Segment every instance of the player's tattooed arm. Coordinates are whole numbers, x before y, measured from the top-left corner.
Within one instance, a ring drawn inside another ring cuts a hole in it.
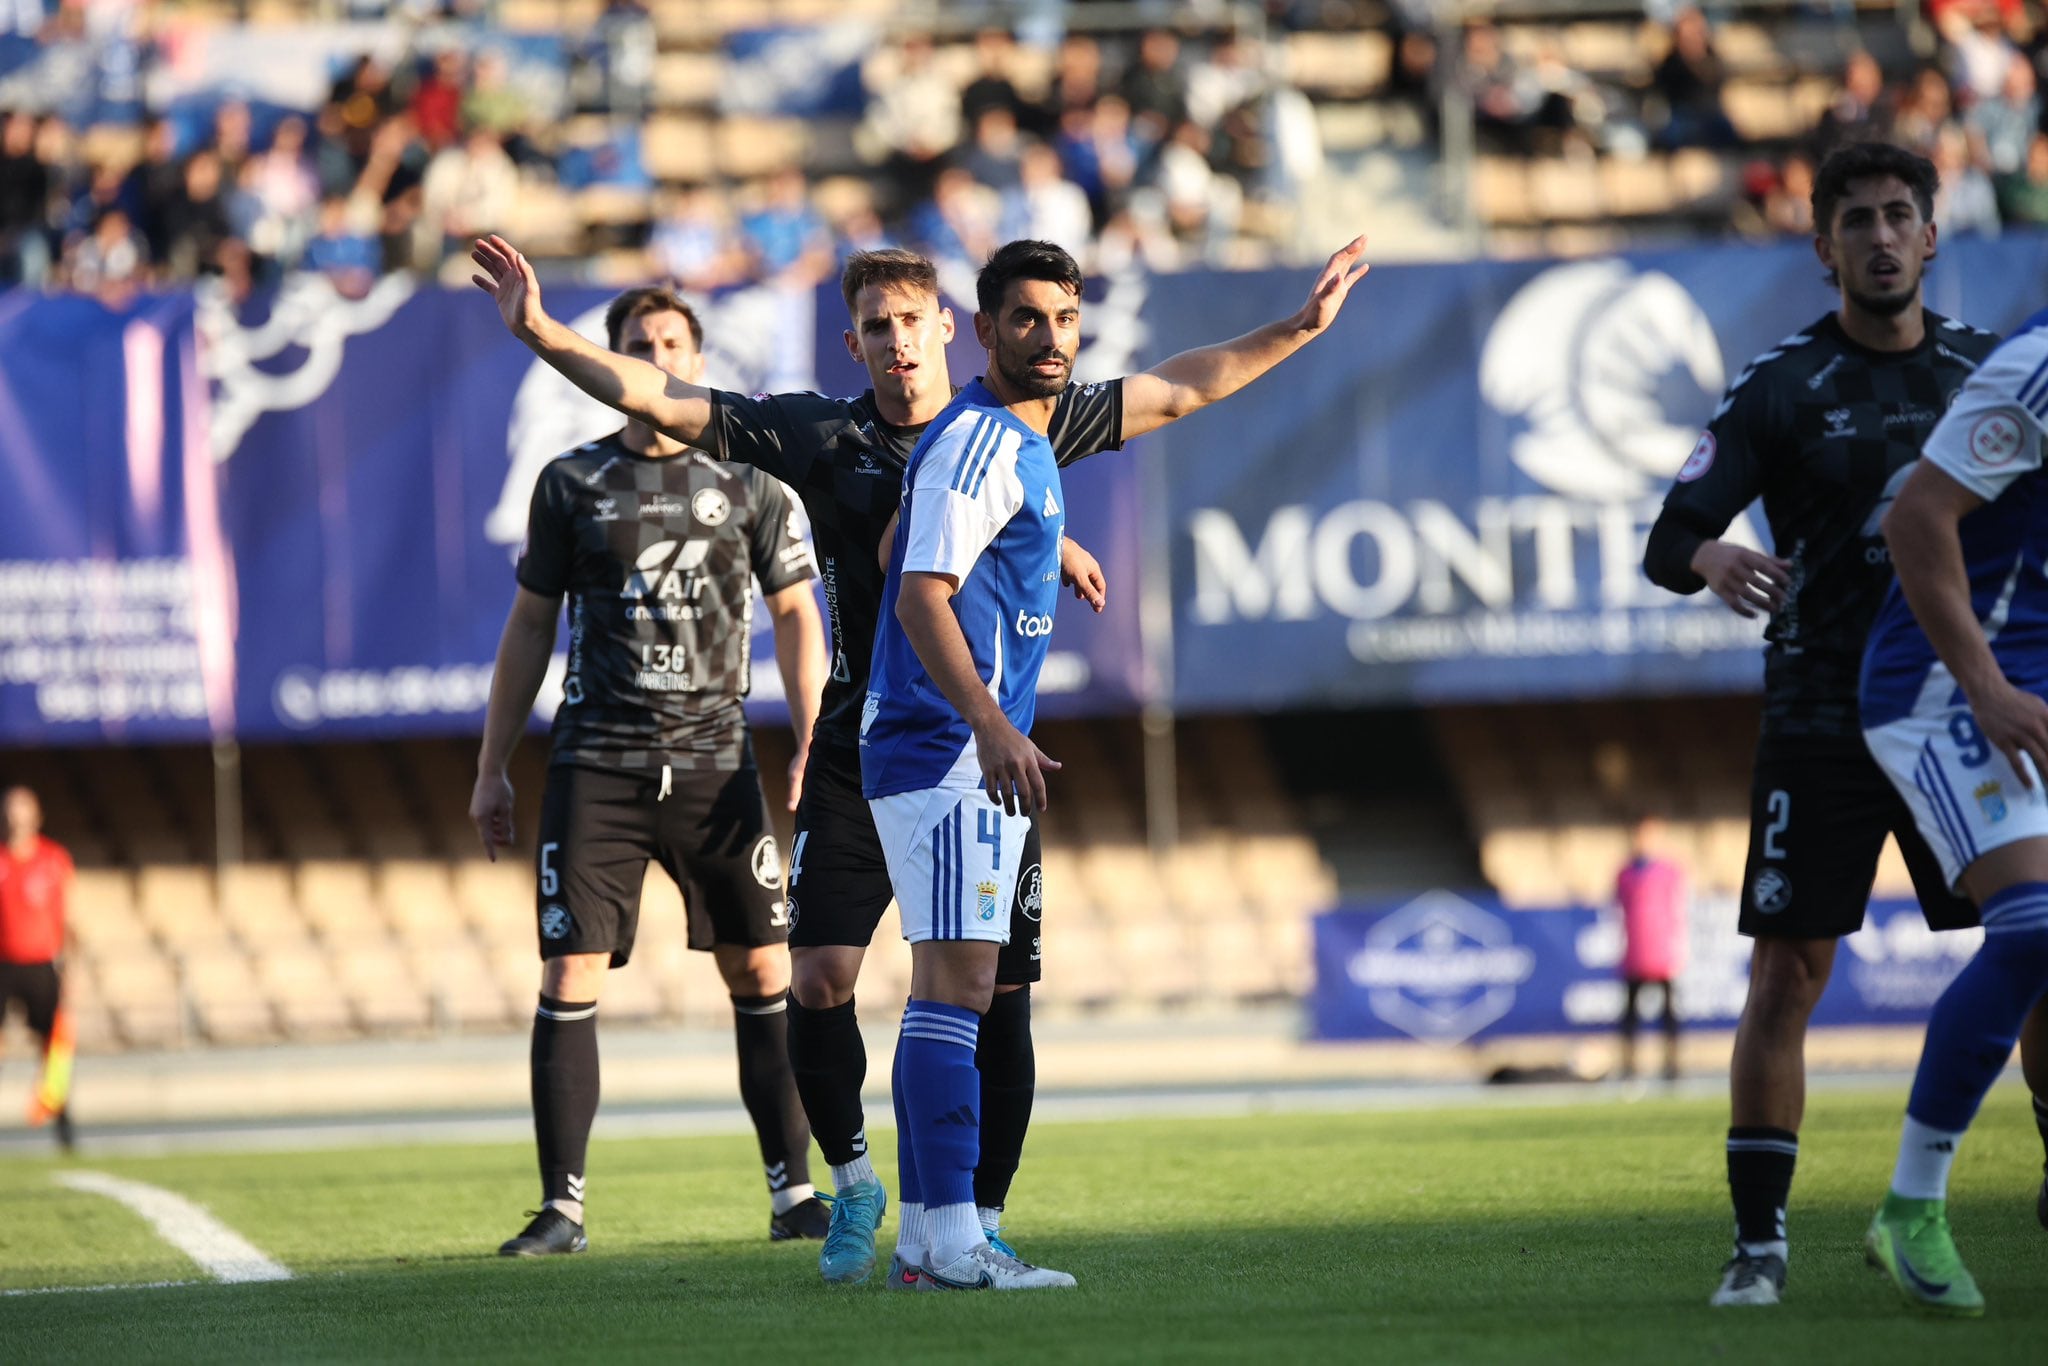
[[[1326,330],[1335,320],[1353,286],[1370,268],[1363,258],[1367,240],[1362,234],[1330,257],[1301,308],[1292,314],[1225,342],[1181,352],[1144,372],[1123,379],[1123,425],[1120,437],[1126,440],[1153,431],[1238,391]]]
[[[789,769],[788,810],[796,811],[801,795],[812,730],[821,709],[821,699],[827,671],[824,629],[810,579],[803,580],[765,598],[771,617],[778,668],[782,678],[797,748]]]
[[[541,288],[529,261],[503,238],[495,235],[476,240],[471,255],[480,272],[471,281],[492,297],[509,331],[545,362],[593,398],[686,444],[702,447],[713,418],[712,390],[675,378],[651,363],[603,349],[546,313],[541,300]]]
[[[1087,603],[1097,614],[1101,613],[1106,605],[1106,581],[1099,561],[1088,551],[1070,538],[1063,538],[1061,545],[1061,580],[1063,585],[1071,587],[1077,600]]]
[[[2002,674],[1975,610],[1958,530],[1960,521],[1986,501],[1928,458],[1917,463],[1886,515],[1882,527],[1900,588],[1934,650],[1961,688],[1982,734],[2005,754],[2024,783],[2033,786],[2021,754],[2030,755],[2036,772],[2048,775],[2048,701],[2012,685]]]
[[[1010,722],[979,673],[950,601],[960,583],[948,574],[913,571],[902,574],[896,616],[921,663],[937,688],[972,728],[983,778],[983,791],[1011,815],[1029,815],[1047,808],[1045,773],[1061,768]]]
[[[514,835],[514,792],[509,776],[509,761],[529,717],[552,656],[561,600],[519,587],[503,631],[494,668],[476,780],[468,810],[488,857],[495,861],[497,847],[511,847]]]

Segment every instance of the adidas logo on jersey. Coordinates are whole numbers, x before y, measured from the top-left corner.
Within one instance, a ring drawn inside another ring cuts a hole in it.
[[[1052,489],[1048,487],[1042,511],[1042,516],[1051,517],[1059,515],[1060,509],[1057,503]]]

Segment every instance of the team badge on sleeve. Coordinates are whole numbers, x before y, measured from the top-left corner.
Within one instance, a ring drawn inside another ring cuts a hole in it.
[[[1000,889],[995,881],[982,881],[977,885],[978,899],[978,910],[980,919],[985,922],[991,921],[995,918],[998,907],[998,897]]]
[[[1709,470],[1717,453],[1717,442],[1712,432],[1704,432],[1675,477],[1679,483],[1696,481]]]
[[[2019,454],[2023,443],[2022,429],[2012,414],[2004,412],[1993,412],[1978,418],[1972,426],[1968,438],[1969,451],[1979,464],[1990,467],[1998,467],[2007,464]]]

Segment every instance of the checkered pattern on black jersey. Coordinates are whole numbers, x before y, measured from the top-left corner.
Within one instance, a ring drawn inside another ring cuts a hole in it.
[[[614,437],[585,446],[548,465],[536,486],[518,579],[530,590],[569,599],[569,666],[554,727],[553,760],[628,770],[731,770],[746,762],[747,744],[741,700],[749,689],[754,581],[769,595],[815,576],[811,558],[791,523],[789,499],[779,484],[760,473],[713,461],[698,452],[659,459],[635,456]]]

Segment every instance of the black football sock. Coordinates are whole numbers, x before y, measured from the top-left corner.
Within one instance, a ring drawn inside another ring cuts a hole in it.
[[[852,997],[840,1005],[814,1010],[802,1006],[792,995],[788,1005],[788,1051],[795,1082],[812,1129],[827,1162],[837,1169],[850,1166],[867,1157],[861,1091],[866,1077],[867,1059]]]
[[[1002,1208],[1020,1161],[1035,1097],[1035,1056],[1031,1031],[1030,988],[1028,984],[1013,992],[997,993],[979,1028],[976,1062],[979,1071],[982,1119],[980,1153],[974,1179],[975,1203],[981,1208]]]
[[[543,1186],[543,1201],[583,1202],[588,1139],[598,1109],[600,1081],[595,1002],[564,1002],[541,994],[534,1021],[531,1045],[531,1086],[538,1154]]]
[[[768,1185],[778,1214],[810,1193],[809,1155],[810,1131],[794,1080],[788,1049],[787,1012],[788,992],[762,997],[733,996],[740,1094],[756,1130]]]
[[[1796,1132],[1765,1126],[1738,1126],[1729,1128],[1727,1140],[1728,1179],[1736,1217],[1736,1241],[1739,1249],[1753,1250],[1786,1242],[1786,1211],[1797,1158],[1798,1140]]]

